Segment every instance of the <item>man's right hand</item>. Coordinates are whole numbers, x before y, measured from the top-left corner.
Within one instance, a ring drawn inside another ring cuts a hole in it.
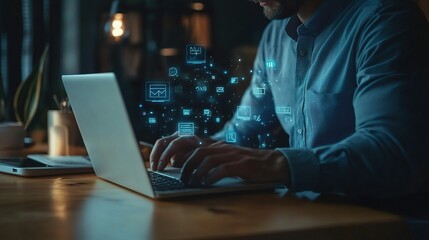
[[[196,136],[179,136],[177,132],[175,134],[162,138],[156,141],[152,150],[150,157],[150,165],[151,169],[155,171],[160,170],[164,170],[170,161],[173,167],[182,167],[184,163],[187,159],[193,152],[195,150],[200,147],[206,147],[216,142],[215,140],[208,138],[203,139]]]

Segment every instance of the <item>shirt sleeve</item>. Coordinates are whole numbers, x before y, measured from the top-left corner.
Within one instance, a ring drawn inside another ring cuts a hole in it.
[[[289,163],[291,178],[291,191],[337,192],[376,197],[389,197],[427,191],[429,165],[427,152],[428,142],[428,81],[427,47],[429,42],[427,21],[409,7],[384,3],[365,21],[365,25],[361,26],[359,37],[356,41],[356,88],[353,99],[353,107],[355,115],[355,132],[345,139],[334,144],[308,149],[298,149],[280,148]]]

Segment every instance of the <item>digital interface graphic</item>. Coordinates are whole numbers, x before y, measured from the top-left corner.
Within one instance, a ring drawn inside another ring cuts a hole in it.
[[[202,64],[206,63],[206,49],[204,46],[198,45],[187,45],[186,48],[186,62],[189,64]]]
[[[147,81],[144,86],[144,95],[143,100],[138,106],[139,117],[138,121],[143,124],[140,130],[150,136],[157,136],[157,138],[170,135],[176,132],[180,136],[210,136],[221,130],[226,122],[235,119],[237,123],[249,124],[263,128],[276,120],[280,114],[287,123],[293,121],[291,107],[276,107],[277,116],[264,116],[250,106],[241,106],[240,101],[243,94],[253,75],[262,73],[259,71],[253,71],[253,64],[244,65],[243,59],[239,57],[232,59],[228,66],[218,66],[213,56],[207,55],[207,50],[205,46],[194,44],[189,44],[184,47],[184,55],[183,62],[167,66],[163,78]],[[251,141],[256,141],[255,147],[264,148],[270,147],[274,141],[271,134],[267,132],[258,133],[253,136],[243,136],[237,131],[225,131],[223,141],[232,144],[240,144]],[[251,93],[258,98],[264,97],[269,89],[268,85],[264,84],[251,89]],[[276,62],[269,60],[265,63],[267,69],[275,70]]]
[[[170,101],[170,86],[169,82],[147,82],[146,85],[146,101],[157,102],[163,102]]]

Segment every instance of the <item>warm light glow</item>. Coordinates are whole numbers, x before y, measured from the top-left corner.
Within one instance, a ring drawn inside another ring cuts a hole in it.
[[[124,21],[115,19],[114,21],[113,19],[112,26],[114,28],[122,28],[123,26],[123,22]]]
[[[178,50],[174,48],[164,48],[160,50],[160,55],[166,57],[172,56],[176,56],[178,54]]]
[[[125,21],[124,17],[125,18],[124,14],[121,13],[117,13],[113,15],[111,19],[110,29],[110,33],[112,37],[113,37],[115,41],[119,41],[125,36],[126,30]]]
[[[198,11],[200,11],[204,9],[204,4],[199,2],[194,2],[196,3],[192,3],[191,6],[192,9]]]
[[[112,36],[116,38],[122,37],[124,34],[124,30],[120,28],[116,28],[118,29],[112,29]]]

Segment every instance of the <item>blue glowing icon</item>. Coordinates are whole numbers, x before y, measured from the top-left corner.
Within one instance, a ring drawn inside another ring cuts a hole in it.
[[[177,77],[179,72],[178,69],[179,68],[174,67],[170,67],[168,71],[168,72],[169,77]]]
[[[276,61],[274,60],[267,60],[266,63],[266,67],[269,68],[275,68],[276,66]]]
[[[291,107],[276,107],[276,113],[279,114],[291,114],[292,112],[292,111]]]
[[[146,86],[146,101],[157,102],[165,102],[170,101],[170,83],[168,82],[147,82],[145,86]]]
[[[291,115],[286,115],[285,118],[285,122],[289,123],[293,122],[293,119]]]
[[[207,92],[208,90],[208,89],[207,85],[199,85],[195,87],[195,90],[198,92]]]
[[[253,88],[253,94],[257,96],[260,96],[265,94],[265,88],[260,88],[257,87]]]
[[[237,134],[234,132],[227,132],[226,135],[226,142],[229,143],[236,143],[237,141]]]
[[[203,111],[203,115],[210,117],[212,114],[210,109],[204,109]]]
[[[149,124],[156,124],[157,122],[156,118],[152,118],[152,117],[148,119]]]
[[[191,113],[191,109],[183,109],[182,112],[184,116],[189,116]]]
[[[255,121],[260,122],[261,122],[261,115],[254,115],[253,118]]]
[[[238,77],[231,77],[230,82],[232,84],[238,84]]]
[[[220,123],[220,118],[218,117],[216,117],[215,121],[217,122],[215,123]]]
[[[193,136],[195,133],[195,127],[193,122],[181,122],[183,123],[178,123],[178,135],[181,136]]]
[[[219,93],[224,93],[225,90],[224,87],[216,87],[216,92]]]
[[[251,118],[251,107],[249,106],[238,106],[237,109],[237,119],[243,120],[245,121],[249,121]]]
[[[186,62],[189,64],[204,64],[206,61],[206,50],[204,46],[200,45],[196,45],[192,44],[193,45],[187,45],[186,48]]]

